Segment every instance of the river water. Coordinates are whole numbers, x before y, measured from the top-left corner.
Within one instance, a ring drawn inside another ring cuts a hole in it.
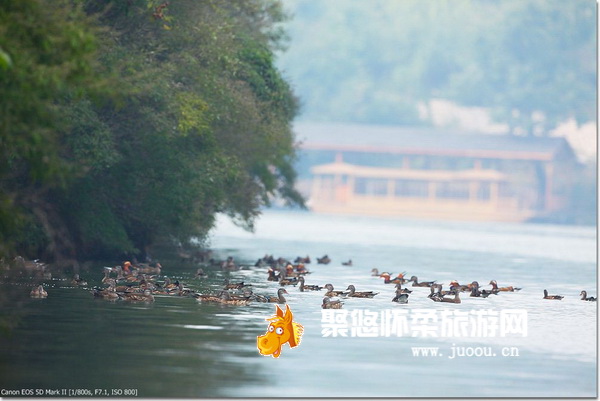
[[[258,354],[256,337],[265,333],[268,319],[275,311],[274,303],[237,306],[199,304],[194,298],[158,297],[152,305],[95,300],[87,290],[69,286],[63,279],[47,281],[48,299],[30,300],[11,310],[21,318],[11,337],[0,341],[0,390],[79,390],[124,396],[133,392],[142,397],[562,397],[595,397],[597,393],[597,304],[579,300],[581,289],[597,296],[596,227],[584,227],[491,223],[439,222],[311,214],[307,212],[266,211],[257,223],[255,233],[247,233],[222,217],[210,240],[218,259],[233,256],[238,263],[250,265],[267,253],[288,258],[309,255],[313,261],[308,267],[307,284],[332,283],[339,291],[354,283],[358,291],[378,291],[374,299],[346,298],[343,310],[334,312],[347,328],[335,337],[322,334],[329,327],[320,307],[324,292],[301,292],[295,287],[288,287],[287,300],[296,321],[305,327],[300,345],[292,349],[285,345],[278,359]],[[463,296],[460,304],[436,303],[427,298],[429,288],[414,288],[407,305],[391,303],[395,288],[370,274],[372,268],[445,283],[456,280],[463,284],[476,280],[485,287],[493,278],[501,285],[522,287],[521,291],[493,295],[485,299]],[[275,294],[279,283],[267,281],[265,269],[253,267],[232,272],[210,271],[207,279],[196,279],[194,266],[165,261],[163,273],[201,292],[218,290],[225,278],[252,283],[254,293]],[[405,316],[404,332],[383,332],[383,316]],[[513,313],[513,332],[494,330],[495,319]],[[91,286],[101,283],[102,265],[81,274]],[[566,297],[560,301],[543,300],[543,290]],[[435,348],[441,356],[415,355],[415,351]],[[330,255],[330,265],[316,265],[316,256]],[[370,314],[382,318],[375,323],[356,319]],[[487,326],[468,320],[479,314]],[[483,333],[469,331],[485,326]],[[352,258],[353,266],[341,265]],[[417,319],[429,315],[427,323]],[[426,325],[430,331],[418,331]]]

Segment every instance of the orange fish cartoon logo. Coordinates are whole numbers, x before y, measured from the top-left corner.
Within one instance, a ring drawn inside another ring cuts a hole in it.
[[[270,322],[266,333],[261,336],[257,336],[257,346],[260,354],[267,356],[271,354],[274,358],[278,358],[281,354],[282,345],[288,343],[291,348],[298,346],[304,329],[302,325],[293,321],[293,315],[289,307],[286,303],[286,309],[285,314],[280,307],[276,304],[276,314],[266,320]]]

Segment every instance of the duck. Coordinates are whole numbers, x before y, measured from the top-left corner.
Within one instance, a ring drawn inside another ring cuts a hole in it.
[[[105,266],[104,271],[104,276],[101,282],[104,284],[106,284],[111,280],[110,275],[110,274],[112,270],[108,270],[113,268],[106,268]]]
[[[320,264],[328,264],[332,261],[331,260],[326,253],[323,257],[319,258],[317,256],[317,263]]]
[[[295,276],[294,273],[294,267],[292,263],[286,262],[285,265],[285,275],[286,277],[291,276]]]
[[[134,285],[121,285],[117,286],[117,281],[113,278],[109,278],[104,284],[108,284],[108,288],[112,288],[117,292],[130,292],[134,291],[135,287],[132,286]]]
[[[223,304],[242,306],[246,306],[250,303],[250,299],[236,299],[232,298],[229,292],[230,291],[223,291],[221,294],[219,302]]]
[[[147,289],[153,290],[157,289],[157,285],[149,278],[144,278],[144,279],[140,281],[139,285],[140,289],[144,290]]]
[[[442,286],[438,284],[430,286],[430,293],[427,297],[435,301],[439,301],[443,296],[441,292]]]
[[[126,275],[130,275],[131,273],[131,269],[132,265],[130,261],[124,261],[122,267],[123,273]]]
[[[370,298],[372,298],[376,295],[379,294],[372,291],[370,291],[356,292],[355,286],[353,285],[349,285],[346,290],[349,293],[344,293],[343,296],[346,297]]]
[[[472,283],[467,285],[462,285],[456,280],[452,280],[449,285],[450,290],[457,291],[461,292],[470,291],[472,287]]]
[[[273,255],[271,254],[272,255],[265,254],[260,260],[262,260],[262,262],[268,265],[272,265],[275,263],[275,259]]]
[[[490,285],[492,285],[492,291],[512,292],[521,290],[523,288],[512,287],[514,286],[502,287],[498,287],[497,283],[495,280],[491,280],[489,284]]]
[[[548,293],[546,289],[544,289],[544,295],[543,299],[557,300],[561,300],[565,297],[564,296],[558,295],[548,295]]]
[[[454,297],[447,297],[442,295],[438,296],[434,296],[430,298],[436,302],[456,303],[461,303],[461,301],[459,297],[459,293],[458,291],[453,293]]]
[[[283,294],[289,294],[285,288],[279,288],[277,292],[277,296],[257,296],[258,300],[262,302],[273,303],[285,304],[287,301]]]
[[[203,278],[207,277],[207,275],[202,268],[198,268],[196,274],[195,273],[195,278]]]
[[[294,263],[298,263],[309,264],[311,263],[311,260],[309,256],[307,255],[306,257],[302,257],[298,256],[294,261]]]
[[[417,276],[413,276],[407,281],[411,281],[413,282],[412,286],[421,287],[430,287],[435,284],[436,280],[432,281],[424,282],[418,282],[418,278]]]
[[[397,283],[395,287],[397,292],[399,291],[404,294],[408,294],[412,293],[412,290],[410,290],[407,288],[402,288],[402,283]]]
[[[339,296],[344,292],[342,291],[334,291],[334,288],[332,284],[329,283],[324,286],[328,291],[325,295],[329,297],[334,297]]]
[[[587,297],[587,292],[584,290],[582,290],[580,294],[581,298],[581,300],[586,301],[591,301],[593,302],[598,300],[594,297]]]
[[[371,276],[376,277],[380,277],[380,274],[378,269],[377,268],[373,268],[371,271]]]
[[[184,287],[182,283],[180,283],[178,287],[178,290],[172,293],[173,295],[182,296],[192,296],[195,292],[192,290],[188,288]]]
[[[391,275],[392,274],[385,272],[380,275],[381,276],[379,277],[384,279],[384,284],[391,284],[389,283],[396,284],[400,283],[403,284],[409,281],[405,279],[404,279],[403,275],[405,274],[401,273],[396,277],[392,280]]]
[[[280,276],[279,283],[281,286],[290,285],[297,285],[298,283],[299,278],[297,277],[284,278]]]
[[[220,291],[217,295],[207,294],[200,294],[196,293],[192,296],[199,302],[210,302],[214,303],[222,301],[221,300],[221,295],[223,291]]]
[[[139,273],[150,274],[155,274],[160,275],[161,273],[162,267],[160,263],[156,262],[156,263],[152,265],[153,264],[140,263],[138,270]]]
[[[443,286],[444,285],[437,283],[439,284],[433,284],[431,287],[436,289],[438,291],[435,291],[441,295],[449,295],[447,294],[454,295],[455,293],[455,291],[449,290],[442,290]]]
[[[135,282],[139,282],[144,279],[143,275],[139,274],[131,274],[125,277],[125,281],[132,283]]]
[[[299,263],[293,266],[297,274],[303,275],[310,274],[310,271],[307,270],[305,264],[303,263]]]
[[[322,309],[342,309],[343,303],[342,301],[338,300],[332,300],[328,297],[327,296],[323,298],[322,307]]]
[[[290,263],[287,263],[285,267],[285,271],[284,275],[286,278],[291,277],[299,277],[303,275],[308,274],[308,271],[305,269],[303,264],[302,264],[295,266]]]
[[[155,300],[154,296],[152,294],[151,290],[147,289],[142,293],[138,293],[132,292],[128,293],[124,293],[120,295],[123,300],[130,302],[154,302]]]
[[[408,303],[409,294],[407,293],[402,292],[402,289],[398,289],[397,288],[395,297],[392,300],[392,302],[396,302],[402,304],[404,304]]]
[[[138,287],[137,287],[130,285],[122,285],[116,286],[115,284],[114,289],[117,293],[121,293],[140,292]]]
[[[479,284],[476,280],[471,283],[471,290],[470,297],[479,297],[486,298],[490,295],[493,294],[498,295],[498,292],[488,291],[484,289],[483,290],[479,290]]]
[[[244,288],[243,290],[242,288],[242,294],[230,294],[231,298],[235,299],[239,299],[252,301],[257,300],[261,296],[255,295],[252,290],[252,289],[248,288]]]
[[[94,298],[98,298],[110,300],[116,300],[120,298],[119,294],[116,292],[115,287],[114,285],[109,285],[109,287],[105,289],[101,290],[102,289],[95,288],[90,291],[93,294]]]
[[[455,295],[459,292],[458,291],[452,290],[442,290],[443,287],[442,284],[433,284],[430,288],[430,293],[427,297],[437,302],[441,302],[441,301],[445,296],[450,295]]]
[[[459,292],[455,292],[454,297],[455,298],[446,297],[442,297],[441,302],[454,303],[461,303],[461,299],[459,297]]]
[[[229,279],[225,279],[224,282],[224,288],[225,290],[232,289],[240,289],[247,286],[251,286],[251,284],[246,284],[243,282],[235,283],[231,283],[230,284]]]
[[[179,284],[178,280],[173,283],[170,279],[169,277],[165,277],[164,281],[161,287],[163,289],[167,291],[174,290],[178,288]]]
[[[42,285],[39,285],[35,287],[34,286],[30,293],[30,297],[35,298],[47,298],[48,294],[44,289]]]
[[[73,277],[72,281],[71,279],[71,284],[77,286],[87,286],[87,282],[83,280],[80,278],[79,274],[75,274]]]
[[[299,288],[301,292],[308,291],[319,291],[324,288],[323,287],[316,285],[305,285],[305,281],[304,277],[299,277],[298,281],[299,285]]]
[[[270,281],[279,281],[279,278],[281,277],[278,276],[273,268],[269,267],[268,272],[267,270],[268,276],[267,280]]]
[[[342,265],[345,266],[352,266],[353,264],[351,259],[350,259],[346,262],[342,262]]]

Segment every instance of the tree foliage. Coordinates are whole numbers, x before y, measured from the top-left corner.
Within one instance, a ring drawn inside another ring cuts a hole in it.
[[[509,124],[513,131],[521,130],[531,134],[543,133],[560,122],[573,118],[580,122],[594,121],[596,113],[596,2],[588,0],[507,0],[501,1],[443,0],[375,0],[367,2],[358,0],[335,0],[319,2],[308,0],[286,0],[285,4],[293,15],[289,28],[291,43],[289,50],[281,56],[280,66],[291,78],[304,104],[302,119],[316,121],[320,120],[409,125],[421,124],[416,104],[436,98],[451,100],[461,105],[491,108],[498,122]]]
[[[262,207],[278,196],[293,204],[304,205],[301,196],[293,189],[295,149],[290,124],[297,112],[297,102],[289,86],[274,65],[273,51],[281,46],[283,36],[278,25],[284,17],[278,0],[218,1],[91,0],[55,2],[28,0],[0,6],[0,27],[0,48],[2,85],[0,94],[5,115],[2,151],[7,153],[0,175],[3,195],[0,216],[3,225],[11,226],[16,235],[27,224],[36,226],[44,238],[43,245],[55,258],[107,256],[122,252],[139,253],[160,238],[184,242],[193,237],[203,238],[214,224],[215,213],[226,213],[249,229]],[[10,244],[7,237],[0,238],[5,250],[25,249],[26,238]],[[70,43],[73,49],[46,43],[51,40]],[[47,14],[56,17],[54,31],[46,22]],[[31,60],[24,65],[21,48]]]

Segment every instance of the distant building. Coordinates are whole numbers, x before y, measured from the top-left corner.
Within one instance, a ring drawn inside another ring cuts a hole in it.
[[[523,221],[548,215],[567,207],[573,178],[577,173],[578,163],[572,149],[564,138],[526,137],[448,133],[435,130],[372,126],[323,124],[299,124],[294,128],[301,143],[300,178],[304,180],[310,208],[318,212],[377,215],[390,215],[460,220],[509,221]]]

